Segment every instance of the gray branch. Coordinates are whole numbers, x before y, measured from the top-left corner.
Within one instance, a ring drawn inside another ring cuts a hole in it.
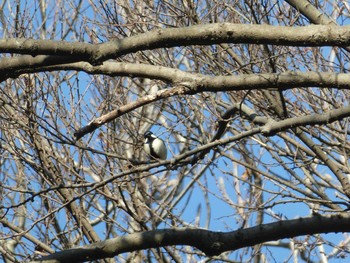
[[[345,46],[350,45],[350,26],[321,25],[314,25],[299,27],[237,24],[229,23],[214,23],[212,24],[198,25],[180,28],[157,29],[149,32],[100,44],[76,43],[61,41],[44,40],[22,39],[6,39],[0,40],[0,52],[5,53],[14,53],[35,55],[55,55],[79,57],[83,60],[91,62],[93,64],[109,59],[114,59],[119,56],[137,51],[179,46],[198,45],[207,45],[224,43],[245,44],[265,44],[299,46]]]
[[[59,252],[41,258],[32,262],[81,262],[111,257],[117,256],[122,253],[140,250],[167,246],[186,245],[194,247],[202,251],[208,256],[218,255],[224,252],[236,250],[241,248],[255,245],[270,241],[305,235],[311,235],[321,233],[346,232],[350,232],[350,215],[346,213],[334,215],[319,215],[291,220],[285,220],[230,232],[215,232],[202,229],[183,228],[171,229],[162,229],[139,233],[132,234],[111,239],[86,246]]]

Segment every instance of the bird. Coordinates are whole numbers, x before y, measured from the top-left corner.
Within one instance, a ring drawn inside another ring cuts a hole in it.
[[[148,131],[144,133],[145,142],[144,140],[144,149],[148,155],[149,155],[154,159],[158,159],[165,160],[167,157],[167,149],[165,144],[163,140],[159,138],[151,132],[149,131]]]

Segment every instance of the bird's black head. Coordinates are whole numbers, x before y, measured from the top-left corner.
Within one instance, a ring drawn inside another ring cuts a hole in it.
[[[149,131],[148,131],[144,133],[144,138],[147,138],[154,137],[153,133]]]

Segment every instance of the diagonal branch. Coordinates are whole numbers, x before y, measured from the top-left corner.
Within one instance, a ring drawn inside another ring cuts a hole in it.
[[[150,95],[145,96],[133,102],[123,106],[104,115],[92,121],[86,126],[81,128],[74,133],[76,140],[78,140],[85,135],[92,132],[100,126],[113,120],[135,109],[140,107],[158,100],[164,99],[176,95],[187,94],[186,87],[181,85],[171,89],[158,91],[156,94]]]

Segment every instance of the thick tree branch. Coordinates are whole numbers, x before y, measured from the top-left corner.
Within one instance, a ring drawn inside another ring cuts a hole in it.
[[[126,54],[138,51],[179,46],[196,45],[207,45],[225,43],[267,44],[280,45],[303,46],[343,46],[350,45],[350,26],[315,25],[300,27],[270,26],[272,25],[255,25],[224,23],[214,23],[210,24],[198,25],[180,28],[157,29],[149,32],[133,36],[100,44],[74,43],[61,41],[22,39],[6,39],[0,40],[0,53],[14,53],[35,55],[58,55],[79,57],[83,60],[94,64]]]
[[[159,247],[179,245],[186,245],[194,247],[202,251],[208,256],[218,255],[226,251],[230,251],[274,240],[286,238],[292,238],[297,236],[319,234],[319,233],[350,232],[350,216],[347,212],[335,215],[318,215],[310,217],[291,220],[286,220],[257,226],[225,233],[221,232],[215,232],[202,229],[181,228],[179,229],[164,229],[132,234],[107,240],[83,247],[68,250],[60,252],[44,257],[33,262],[62,262],[81,262],[116,256],[122,253],[139,250]]]
[[[50,56],[38,56],[32,61],[24,60],[26,61],[17,60],[17,66],[21,63],[28,63],[24,66],[29,66],[25,72],[32,73],[46,71],[69,70],[83,71],[90,74],[101,74],[115,77],[120,76],[137,77],[161,80],[173,85],[181,84],[190,87],[187,94],[191,94],[208,91],[212,92],[227,91],[250,90],[271,88],[285,90],[300,87],[325,87],[345,89],[349,89],[350,78],[350,74],[329,72],[320,72],[310,71],[306,72],[296,71],[289,71],[280,73],[248,74],[224,76],[208,76],[200,74],[194,74],[179,70],[161,66],[115,62],[105,62],[101,65],[97,66],[92,66],[88,63],[81,62],[57,65],[53,65],[54,61]],[[2,60],[0,60],[0,70],[6,68],[7,59],[2,65]],[[15,71],[19,69],[18,67],[9,67],[11,71]],[[31,66],[34,62],[35,67]],[[26,56],[27,60],[30,57]]]
[[[335,25],[337,24],[333,21],[331,19],[321,12],[313,5],[308,1],[306,0],[285,0],[285,1],[296,9],[313,23],[315,24],[328,25]]]
[[[294,117],[286,119],[279,121],[268,121],[265,125],[262,131],[263,134],[270,135],[285,129],[286,125],[290,128],[299,127],[306,125],[312,125],[312,126],[320,124],[327,124],[350,116],[350,106],[346,106],[338,109],[331,110],[322,114],[314,114],[303,116]],[[270,132],[273,131],[273,133]]]
[[[337,24],[327,16],[323,13],[319,11],[316,7],[306,0],[287,0],[285,1],[296,9],[313,23],[315,24],[324,25],[333,25],[337,26]],[[349,52],[350,50],[350,46],[345,46],[347,47],[342,47]]]
[[[67,70],[75,70],[84,71],[90,74],[102,74],[112,76],[121,76],[138,77],[162,80],[173,85],[182,84],[191,88],[187,90],[188,94],[207,91],[212,92],[227,91],[250,90],[272,88],[285,90],[300,87],[325,87],[345,89],[349,89],[350,78],[350,74],[329,72],[321,72],[309,71],[305,72],[297,71],[290,71],[279,73],[251,74],[247,74],[224,76],[208,76],[200,74],[194,74],[179,70],[166,67],[141,64],[122,63],[110,62],[106,62],[99,66],[92,66],[86,63],[75,63],[67,65],[61,65]],[[58,70],[63,68],[59,67],[51,67],[51,70]]]
[[[24,73],[28,73],[41,72],[46,71],[45,69],[52,65],[58,66],[62,64],[72,63],[83,60],[76,56],[62,56],[40,55],[35,57],[28,55],[24,55],[22,56],[18,56],[9,58],[7,57],[0,59],[0,82],[1,82],[9,78],[16,78],[20,75]]]

